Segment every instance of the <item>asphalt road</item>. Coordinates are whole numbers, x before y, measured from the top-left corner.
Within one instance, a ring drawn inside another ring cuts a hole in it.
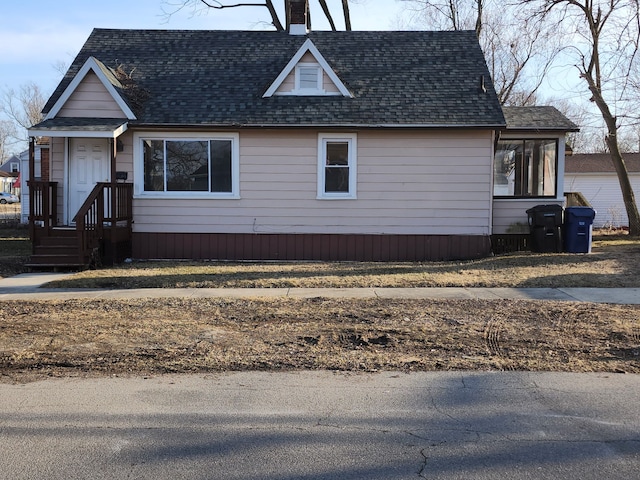
[[[615,374],[485,373],[412,373],[348,374],[325,372],[249,373],[166,376],[149,378],[59,379],[21,385],[0,384],[0,479],[267,479],[559,479],[635,479],[640,477],[640,376]]]

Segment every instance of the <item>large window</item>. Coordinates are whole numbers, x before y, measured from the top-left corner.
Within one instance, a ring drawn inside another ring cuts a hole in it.
[[[210,138],[141,138],[142,148],[144,185],[142,190],[146,193],[157,192],[180,195],[189,194],[215,194],[219,196],[230,196],[237,195],[238,186],[237,171],[237,140],[235,136]]]
[[[319,154],[318,169],[318,197],[326,199],[337,198],[335,199],[356,198],[356,134],[336,134],[328,135],[320,134],[318,149]]]
[[[500,140],[497,145],[494,161],[494,197],[556,197],[557,181],[557,167],[558,163],[557,152],[557,139],[550,139],[512,140]]]

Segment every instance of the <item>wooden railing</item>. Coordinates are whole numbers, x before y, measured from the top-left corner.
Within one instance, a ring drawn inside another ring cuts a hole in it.
[[[30,222],[40,222],[47,228],[56,225],[57,219],[57,182],[40,181],[28,180],[29,194],[29,210],[30,214],[29,218]]]
[[[27,183],[29,190],[29,225],[30,237],[32,240],[32,254],[35,250],[35,246],[39,243],[39,238],[43,235],[48,235],[52,227],[57,226],[57,182],[30,180]]]
[[[566,207],[577,206],[586,206],[590,207],[591,205],[587,199],[583,195],[581,192],[565,192],[564,194],[566,198]]]
[[[115,230],[118,226],[125,227],[130,231],[132,222],[132,208],[133,184],[117,184],[100,182],[96,184],[92,191],[78,211],[73,220],[76,224],[76,229],[78,241],[79,254],[85,257],[90,256],[93,250],[99,246],[101,240],[104,236],[104,230],[110,228]]]

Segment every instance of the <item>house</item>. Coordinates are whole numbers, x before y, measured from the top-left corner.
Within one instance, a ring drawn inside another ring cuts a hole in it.
[[[628,219],[623,201],[618,177],[608,153],[600,153],[596,154],[575,154],[566,158],[565,169],[565,192],[579,192],[597,212],[593,224],[595,228],[613,228],[628,227]],[[627,167],[632,187],[636,196],[640,195],[640,153],[624,153],[623,157]]]
[[[16,191],[17,187],[16,182],[19,176],[20,170],[20,160],[18,156],[13,155],[0,165],[0,192],[6,192],[15,194],[19,194],[19,191]]]
[[[307,32],[304,25],[294,25],[289,32],[224,31],[94,30],[44,108],[45,120],[29,130],[32,137],[51,137],[51,176],[32,186],[48,204],[36,204],[32,230],[36,249],[69,226],[75,229],[74,237],[83,250],[78,262],[85,263],[96,251],[115,261],[127,256],[139,259],[236,259],[409,261],[476,258],[491,254],[491,233],[508,233],[513,224],[527,222],[526,210],[530,204],[563,200],[564,133],[576,127],[553,108],[531,109],[510,127],[497,98],[474,31],[415,32]],[[513,188],[494,187],[494,176],[507,177],[514,166],[520,177],[510,180]],[[52,250],[44,248],[31,259],[34,264],[56,263]],[[493,167],[496,144],[502,153],[500,172]]]

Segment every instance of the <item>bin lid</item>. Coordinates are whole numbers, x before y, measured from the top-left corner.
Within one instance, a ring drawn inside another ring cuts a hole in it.
[[[570,215],[577,218],[586,218],[592,220],[595,218],[596,212],[594,208],[583,206],[574,206],[565,208],[565,214]]]
[[[564,208],[560,205],[554,204],[544,204],[542,205],[537,205],[526,210],[526,213],[530,214],[533,213],[546,213],[544,212],[555,213],[562,212]]]

